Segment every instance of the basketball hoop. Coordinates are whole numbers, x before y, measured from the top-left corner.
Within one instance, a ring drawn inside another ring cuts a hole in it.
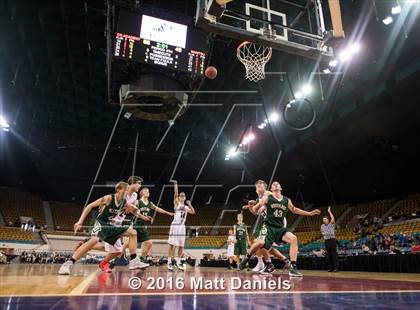
[[[265,78],[265,66],[267,62],[271,59],[272,53],[272,48],[260,45],[247,41],[243,41],[237,48],[237,56],[240,61],[244,64],[246,71],[246,79],[252,81],[257,82]]]

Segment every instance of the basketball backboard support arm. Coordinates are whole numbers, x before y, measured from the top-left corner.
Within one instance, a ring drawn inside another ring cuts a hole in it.
[[[333,29],[333,37],[338,39],[340,38],[344,38],[345,34],[343,28],[341,15],[340,2],[339,0],[328,0],[328,1],[331,17]]]
[[[305,6],[286,0],[279,0],[279,2],[292,7],[296,10],[308,10],[309,6],[315,15],[316,25],[309,27],[311,29],[316,27],[316,31],[312,32],[306,29],[297,29],[294,26],[305,13],[295,15],[292,22],[288,24],[286,13],[270,9],[268,2],[266,7],[255,5],[255,2],[219,0],[197,0],[196,26],[213,33],[241,41],[250,41],[261,45],[270,47],[287,53],[299,55],[309,58],[315,59],[322,58],[329,58],[334,56],[332,48],[327,46],[328,32],[325,28],[324,19],[320,0],[308,1]],[[208,8],[215,5],[220,5],[221,2],[222,10],[215,10],[221,14],[217,16],[209,14]],[[245,4],[243,12],[238,12],[238,10],[230,9],[233,5]],[[250,10],[259,14],[266,14],[267,18],[265,19],[258,16],[249,14]],[[263,28],[252,28],[251,23],[255,24],[264,25]],[[339,10],[339,0],[331,0],[335,6]],[[268,35],[266,29],[270,30],[274,29],[274,34]],[[271,21],[271,15],[282,21]],[[247,27],[238,27],[237,23],[243,23]],[[226,19],[237,21],[230,24],[226,22]]]

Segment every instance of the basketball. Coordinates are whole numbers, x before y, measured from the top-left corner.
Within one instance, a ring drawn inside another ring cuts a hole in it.
[[[215,79],[217,77],[217,73],[218,73],[216,68],[214,66],[210,66],[206,68],[205,72],[205,76],[210,79]]]

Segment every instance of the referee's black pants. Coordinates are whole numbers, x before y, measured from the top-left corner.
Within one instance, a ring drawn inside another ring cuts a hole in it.
[[[327,265],[329,270],[338,270],[338,261],[337,248],[336,239],[334,238],[330,239],[326,239],[325,241],[325,245],[327,254]]]

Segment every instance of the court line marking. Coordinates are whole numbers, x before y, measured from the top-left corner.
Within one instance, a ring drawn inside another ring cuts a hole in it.
[[[97,270],[93,272],[79,284],[72,290],[67,294],[70,296],[77,296],[84,295],[84,293],[88,288],[88,287],[91,283],[97,276],[99,272],[99,270]]]
[[[133,292],[113,293],[94,293],[66,294],[62,293],[54,294],[25,295],[26,294],[4,295],[0,295],[0,298],[27,297],[35,298],[50,297],[80,297],[87,296],[85,297],[94,296],[151,296],[184,295],[227,295],[234,294],[241,295],[246,294],[250,295],[279,294],[337,294],[341,293],[345,294],[386,293],[420,293],[420,290],[371,290],[365,291],[361,290],[357,291],[292,291],[288,290],[274,291],[218,291],[207,292],[205,291],[177,292],[147,292],[135,293],[133,289]]]

